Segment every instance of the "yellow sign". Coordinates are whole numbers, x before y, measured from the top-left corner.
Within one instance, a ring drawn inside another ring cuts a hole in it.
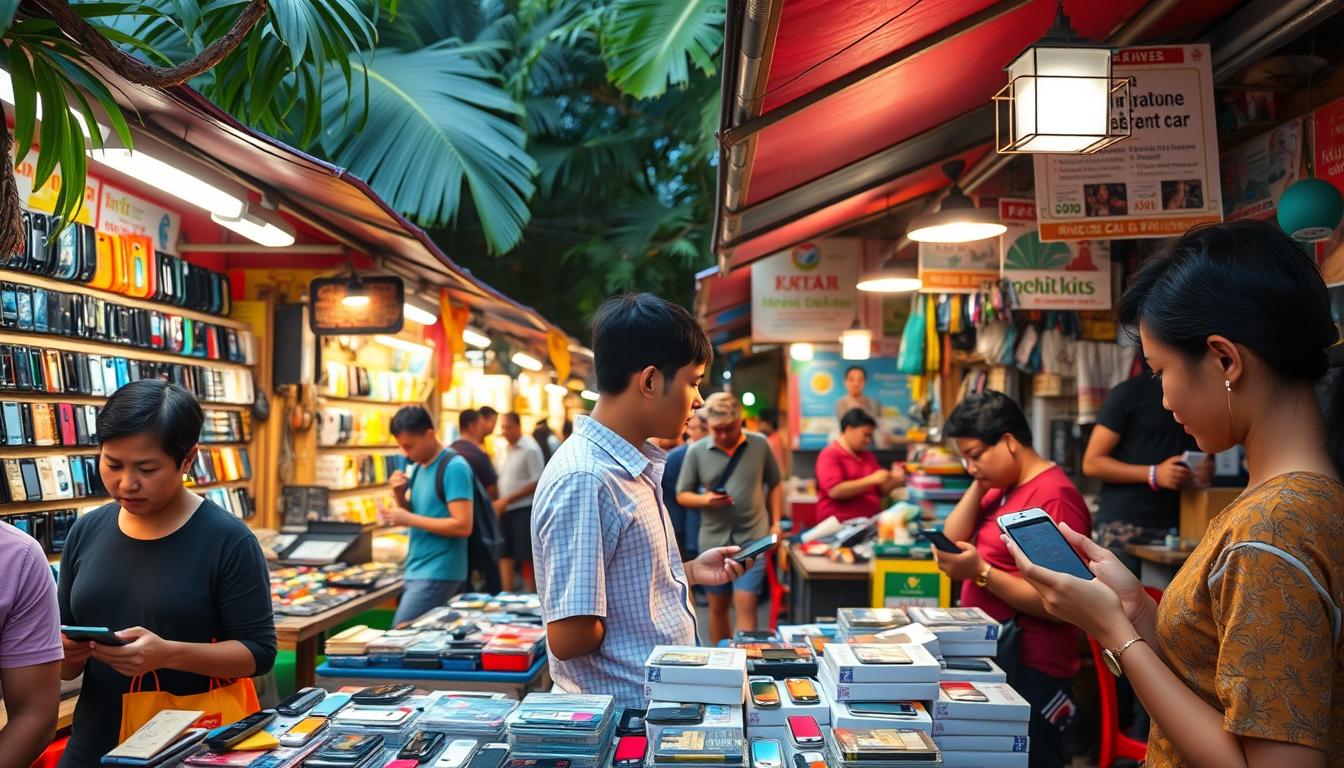
[[[62,187],[62,178],[59,165],[40,189],[34,189],[38,149],[35,143],[31,150],[23,160],[15,163],[15,177],[19,195],[27,208],[40,212],[51,213],[55,211],[56,201]],[[98,209],[101,183],[92,177],[86,177],[84,203],[75,216],[75,221],[91,226],[97,226],[96,213]]]
[[[568,380],[571,367],[571,362],[569,350],[569,339],[567,335],[555,329],[548,330],[547,345],[552,365],[556,373],[557,380],[562,383]]]

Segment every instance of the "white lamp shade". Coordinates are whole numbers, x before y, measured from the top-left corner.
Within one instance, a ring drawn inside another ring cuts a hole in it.
[[[1035,45],[1027,49],[1008,68],[1013,97],[1013,125],[1016,150],[1022,152],[1081,153],[1108,135],[1110,126],[1111,52],[1106,48]]]
[[[794,343],[789,346],[789,354],[792,359],[798,361],[809,361],[814,359],[815,350],[812,344],[803,342]]]
[[[852,360],[865,360],[870,358],[871,354],[872,332],[865,328],[851,328],[842,332],[841,338],[842,352],[843,359]]]
[[[862,273],[856,287],[861,291],[883,293],[897,293],[917,291],[922,287],[922,282],[918,277],[916,271],[911,264],[911,268],[896,268],[890,267]]]

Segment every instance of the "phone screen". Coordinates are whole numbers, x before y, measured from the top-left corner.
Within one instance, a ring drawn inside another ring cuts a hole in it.
[[[942,551],[955,554],[959,554],[962,551],[945,534],[938,530],[934,529],[920,529],[919,534],[929,541],[932,545]]]
[[[1053,520],[1047,517],[1036,517],[1023,522],[1007,526],[1007,532],[1022,551],[1033,563],[1052,570],[1087,580],[1094,579],[1093,575],[1086,565],[1064,538],[1056,526]]]
[[[906,717],[912,717],[917,716],[918,712],[914,706],[905,702],[850,702],[848,706],[851,713],[856,714],[888,715]]]
[[[753,764],[757,766],[773,765],[777,766],[782,765],[782,753],[780,743],[773,739],[759,739],[752,742],[752,752]]]
[[[4,424],[8,445],[21,445],[23,441],[23,430],[18,403],[8,402],[3,404]]]
[[[742,562],[751,558],[755,558],[769,549],[777,543],[778,538],[776,534],[771,534],[763,538],[753,542],[736,553],[732,557],[735,561]]]

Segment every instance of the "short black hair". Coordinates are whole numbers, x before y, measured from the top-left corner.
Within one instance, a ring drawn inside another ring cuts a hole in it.
[[[428,411],[423,406],[413,405],[403,407],[396,412],[390,423],[390,431],[395,437],[410,432],[422,434],[427,431],[434,430],[434,424]]]
[[[562,433],[565,438],[570,437],[573,433],[574,429],[574,425],[572,421],[566,418],[562,426]]]
[[[943,431],[944,437],[977,439],[989,446],[995,445],[1006,435],[1011,434],[1020,443],[1026,446],[1032,446],[1032,433],[1024,413],[1018,404],[1008,396],[998,391],[987,390],[982,393],[967,395],[955,408],[944,425]]]
[[[521,426],[521,419],[519,414],[515,412],[510,412],[503,415],[503,419],[507,422],[517,424]]]
[[[477,410],[481,418],[487,420],[498,417],[499,413],[497,410],[490,406],[486,405],[478,409]]]
[[[458,415],[458,424],[460,433],[464,433],[476,425],[481,419],[481,414],[477,410],[471,409],[465,409]]]
[[[648,293],[623,295],[609,300],[598,309],[593,319],[593,350],[598,390],[600,394],[619,395],[629,387],[630,376],[651,365],[663,373],[665,388],[683,366],[695,364],[709,364],[714,356],[710,340],[701,326],[685,308]]]
[[[857,371],[863,374],[865,379],[867,378],[866,368],[858,365],[851,365],[846,369],[845,373],[845,377],[847,377],[849,373]]]
[[[180,465],[199,441],[204,418],[203,410],[193,394],[181,386],[158,379],[144,379],[127,384],[114,392],[97,415],[96,424],[97,437],[101,442],[144,433],[153,436],[164,452]]]
[[[853,408],[846,412],[842,417],[840,421],[841,431],[853,428],[868,427],[876,428],[877,424],[876,420],[864,410],[860,408]]]

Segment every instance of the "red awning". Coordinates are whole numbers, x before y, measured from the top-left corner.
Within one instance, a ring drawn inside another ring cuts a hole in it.
[[[1056,4],[1053,0],[905,0],[875,3],[862,0],[774,0],[776,25],[766,22],[757,98],[761,114],[739,123],[732,112],[745,51],[746,2],[731,1],[721,133],[726,148],[720,166],[720,205],[715,248],[734,267],[874,215],[889,207],[935,191],[947,184],[937,169],[946,159],[961,158],[973,162],[989,151],[993,133],[991,97],[1005,82],[1004,66],[1050,27]],[[1095,40],[1105,39],[1148,4],[1143,0],[1112,0],[1108,2],[1068,2],[1065,7],[1076,29]],[[1194,0],[1178,3],[1142,36],[1148,39],[1209,22],[1237,5],[1236,0]],[[728,192],[733,145],[740,145],[742,170],[734,194]],[[854,78],[865,66],[873,71],[865,79]]]

